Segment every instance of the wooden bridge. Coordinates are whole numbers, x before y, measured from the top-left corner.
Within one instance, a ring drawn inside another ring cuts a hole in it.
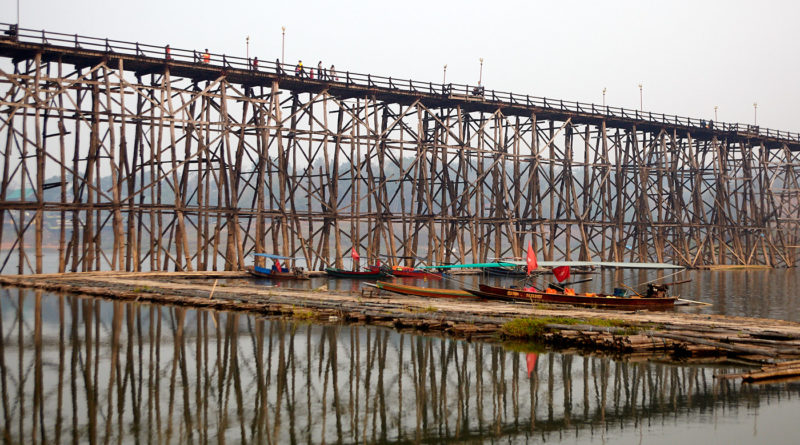
[[[302,258],[311,269],[340,264],[353,245],[364,257],[435,263],[479,261],[497,257],[518,257],[530,240],[541,258],[550,260],[669,261],[688,266],[716,264],[793,266],[797,259],[800,212],[798,200],[799,133],[488,90],[477,85],[441,84],[336,70],[298,76],[293,65],[253,60],[199,51],[23,29],[0,23],[0,140],[2,144],[0,203],[0,273],[105,270],[178,270],[241,269],[252,252],[273,252]]]

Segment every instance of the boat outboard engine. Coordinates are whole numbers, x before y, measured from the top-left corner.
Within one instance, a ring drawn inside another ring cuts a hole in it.
[[[565,289],[565,288],[563,285],[551,282],[551,283],[548,284],[548,287],[553,289],[559,292],[563,293]]]
[[[661,285],[651,284],[647,284],[648,287],[646,293],[646,298],[666,298],[667,296],[668,285],[665,284]]]

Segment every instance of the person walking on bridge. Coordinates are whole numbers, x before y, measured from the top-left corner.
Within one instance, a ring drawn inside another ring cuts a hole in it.
[[[258,58],[256,57],[254,57],[252,64],[252,69],[255,71],[259,70],[258,69]]]
[[[332,80],[338,81],[337,72],[336,74],[335,66],[332,64],[330,67],[328,74],[331,81]]]
[[[296,66],[295,71],[295,75],[299,77],[303,77],[305,73],[304,72],[302,60],[299,60],[297,65]]]
[[[210,62],[210,55],[208,49],[206,48],[202,56],[202,59],[203,63],[209,64]]]

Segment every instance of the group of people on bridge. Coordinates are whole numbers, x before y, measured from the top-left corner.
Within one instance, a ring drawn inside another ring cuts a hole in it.
[[[333,64],[327,69],[324,68],[320,60],[317,66],[317,78],[323,80],[338,81],[339,79],[335,66]],[[306,77],[311,79],[315,78],[314,68],[310,68],[307,73],[301,59],[295,67],[295,76],[300,77]],[[206,64],[210,64],[211,60],[211,56],[207,48],[200,54],[195,51],[193,57],[195,62]],[[249,68],[256,71],[259,69],[259,61],[256,55],[252,60],[248,59]],[[169,43],[164,48],[165,60],[172,60],[171,49]],[[286,74],[282,67],[280,60],[276,58],[275,65],[277,74]]]
[[[332,64],[328,70],[324,68],[321,61],[319,61],[317,67],[317,78],[320,80],[338,81],[339,79],[334,65]],[[308,72],[306,72],[302,60],[299,60],[295,68],[295,76],[300,77],[307,77],[311,79],[315,79],[314,68],[310,68]]]
[[[703,119],[701,119],[700,124],[701,122],[701,127],[708,129],[714,129],[714,122],[713,120],[707,121]]]

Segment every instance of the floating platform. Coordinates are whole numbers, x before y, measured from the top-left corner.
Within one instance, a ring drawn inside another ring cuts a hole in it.
[[[263,315],[297,317],[324,322],[364,323],[439,333],[469,340],[496,341],[538,341],[560,349],[577,348],[584,352],[602,352],[637,359],[667,356],[671,359],[698,362],[723,362],[758,365],[773,364],[800,359],[800,323],[779,320],[659,311],[606,310],[480,300],[428,298],[391,294],[368,288],[359,293],[330,291],[324,286],[313,291],[267,286],[256,283],[246,272],[229,272],[153,272],[149,273],[103,272],[0,276],[0,285],[31,288],[119,300],[149,302],[230,311],[244,311]],[[525,323],[535,327],[523,336],[511,327]]]

